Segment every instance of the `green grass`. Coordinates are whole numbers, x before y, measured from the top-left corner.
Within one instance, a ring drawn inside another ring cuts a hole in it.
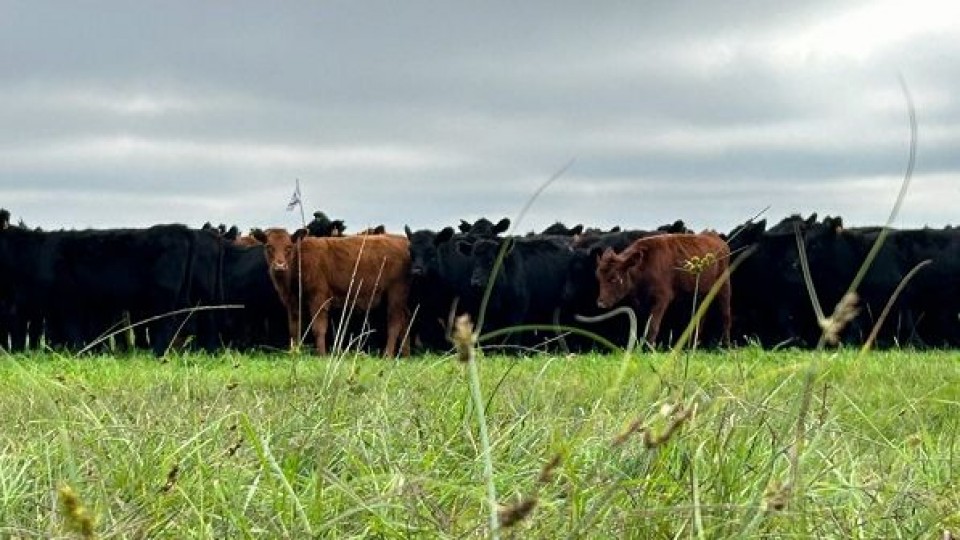
[[[616,356],[481,358],[479,367],[491,441],[495,484],[502,505],[535,500],[535,509],[516,525],[500,532],[504,538],[896,538],[933,538],[960,527],[960,363],[956,352],[822,353],[745,350],[697,354],[673,361],[666,355],[639,355],[625,364]],[[68,484],[95,518],[100,538],[330,538],[485,537],[488,532],[481,451],[464,367],[451,358],[422,358],[394,363],[367,357],[331,360],[229,355],[215,357],[181,356],[161,364],[151,358],[20,356],[0,358],[0,537],[70,537],[73,532],[57,502],[57,488]],[[697,411],[675,434],[656,448],[647,448],[639,431],[618,445],[613,442],[637,418],[659,435],[668,423],[660,408],[680,400]],[[563,459],[549,479],[537,481],[545,464],[558,455]]]

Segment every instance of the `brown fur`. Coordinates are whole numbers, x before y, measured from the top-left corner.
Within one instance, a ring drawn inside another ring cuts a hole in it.
[[[676,295],[681,292],[691,294],[697,289],[700,295],[705,295],[722,276],[728,267],[730,252],[726,243],[717,234],[681,234],[654,236],[637,240],[619,255],[609,248],[598,257],[596,274],[599,284],[598,306],[602,308],[612,307],[628,295],[632,295],[635,302],[648,298],[652,303],[647,341],[651,343],[655,342],[665,312]],[[728,278],[720,287],[716,299],[723,321],[723,340],[729,345],[731,320],[731,286]],[[702,258],[711,255],[715,257],[715,261],[704,268],[697,283],[697,274],[683,268],[693,257]]]
[[[392,235],[355,236],[327,238],[292,236],[285,229],[270,229],[265,232],[265,251],[272,281],[287,309],[292,345],[296,344],[302,334],[300,324],[309,324],[313,318],[312,330],[317,351],[322,355],[327,354],[326,341],[329,309],[355,302],[356,309],[364,310],[378,306],[382,300],[387,302],[387,339],[385,355],[391,358],[395,354],[397,342],[408,324],[407,300],[409,289],[408,279],[410,262],[408,241],[404,236]],[[297,282],[298,268],[302,269],[303,299],[307,312],[301,316],[298,299]],[[404,340],[402,344],[402,355],[409,355],[409,343]],[[297,262],[298,253],[302,253],[302,262]]]

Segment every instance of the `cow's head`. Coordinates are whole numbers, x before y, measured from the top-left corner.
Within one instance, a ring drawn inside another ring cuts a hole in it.
[[[225,240],[231,242],[235,242],[240,235],[239,229],[235,224],[228,229],[224,235]]]
[[[493,272],[493,268],[497,261],[497,255],[500,251],[501,243],[495,240],[483,239],[477,239],[469,249],[469,253],[464,254],[473,256],[473,269],[470,273],[470,286],[476,289],[481,289],[487,286],[487,282],[490,281],[490,276]],[[459,246],[463,249],[467,249],[466,246]]]
[[[285,229],[279,228],[272,228],[262,232],[260,240],[264,243],[264,251],[270,271],[276,273],[286,273],[290,270],[294,261],[296,245],[305,233],[303,229],[297,231],[294,235],[290,235]]]
[[[405,226],[405,232],[409,241],[409,250],[411,258],[410,274],[416,277],[439,273],[439,256],[438,249],[439,245],[447,241],[453,236],[454,232],[452,228],[448,227],[438,233],[430,230],[424,230],[412,231],[409,226]]]
[[[633,291],[634,285],[634,276],[642,272],[646,251],[646,246],[633,245],[621,254],[616,253],[609,247],[596,257],[597,262],[596,275],[599,288],[597,306],[604,309],[612,307]]]
[[[462,219],[459,228],[461,232],[472,236],[486,238],[491,238],[495,237],[509,229],[510,221],[508,218],[504,218],[495,224],[486,218],[480,218],[472,224]]]
[[[726,234],[726,240],[730,248],[731,252],[736,252],[753,245],[757,243],[766,230],[766,218],[756,222],[750,220],[733,228],[730,232]]]
[[[547,235],[574,236],[582,234],[584,227],[581,223],[571,228],[560,222],[555,222],[555,223],[545,228],[540,234]]]
[[[575,249],[569,265],[562,295],[562,302],[566,305],[592,305],[597,296],[596,260],[603,250],[598,247],[590,250],[584,249]]]
[[[836,233],[842,232],[844,228],[843,220],[841,216],[837,216],[833,217],[827,216],[823,221],[824,226],[832,230]]]

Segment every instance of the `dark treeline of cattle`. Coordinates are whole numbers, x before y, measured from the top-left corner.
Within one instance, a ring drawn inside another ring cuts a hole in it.
[[[447,351],[451,347],[447,336],[454,315],[467,314],[482,323],[483,345],[507,350],[587,351],[599,347],[593,339],[563,331],[566,326],[592,332],[618,345],[626,345],[629,328],[625,317],[615,316],[602,322],[583,322],[580,317],[594,317],[621,306],[633,307],[640,323],[639,333],[662,347],[674,342],[690,321],[695,302],[703,296],[724,265],[747,253],[731,276],[729,301],[732,323],[722,307],[709,310],[699,334],[703,345],[723,344],[727,328],[733,344],[810,347],[817,345],[822,329],[804,283],[799,245],[803,245],[812,282],[826,316],[837,306],[881,231],[881,227],[845,227],[840,217],[790,216],[768,228],[766,220],[746,222],[725,234],[695,234],[680,221],[649,229],[598,229],[557,223],[540,232],[507,236],[511,221],[481,219],[435,230],[406,230],[404,235],[388,235],[381,225],[351,235],[343,222],[316,211],[311,222],[277,249],[299,253],[305,237],[331,238],[288,260],[326,274],[311,289],[323,292],[319,305],[292,303],[290,292],[278,293],[279,257],[262,243],[264,231],[241,235],[238,228],[207,224],[197,230],[177,223],[136,229],[41,231],[10,223],[10,213],[0,209],[0,348],[9,351],[49,348],[63,351],[149,349],[159,356],[173,346],[213,351],[223,348],[285,350],[318,319],[331,326],[330,332],[314,332],[327,346],[381,352],[386,350]],[[877,335],[877,346],[960,347],[960,229],[891,230],[859,287],[858,313],[838,337],[845,344],[862,344],[887,308],[889,312]],[[378,288],[387,266],[374,260],[356,265],[357,253],[342,246],[366,246],[363,235],[389,237],[390,253],[390,301],[380,302],[387,289]],[[919,266],[893,304],[887,306],[898,286]],[[135,327],[106,339],[101,338],[133,323]],[[399,324],[406,326],[395,344]],[[363,301],[350,301],[361,291]],[[294,327],[293,310],[301,321]]]

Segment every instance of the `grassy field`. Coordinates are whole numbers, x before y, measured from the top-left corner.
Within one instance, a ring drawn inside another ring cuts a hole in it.
[[[226,355],[216,357],[180,356],[161,363],[151,358],[11,356],[0,363],[0,537],[197,538],[453,538],[489,536],[488,502],[477,422],[464,366],[449,356],[390,362],[370,357],[330,359]],[[721,353],[639,355],[627,361],[618,356],[482,358],[479,363],[501,519],[517,521],[498,532],[503,538],[940,538],[944,529],[960,531],[960,363],[957,352],[852,353],[768,352],[750,348]]]

